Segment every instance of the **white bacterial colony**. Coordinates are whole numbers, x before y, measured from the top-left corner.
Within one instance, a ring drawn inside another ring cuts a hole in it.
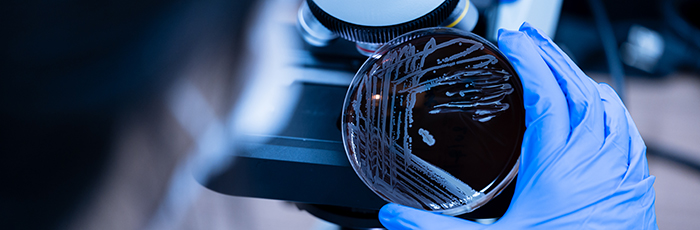
[[[435,144],[435,140],[433,136],[426,130],[422,128],[420,128],[418,132],[423,138],[422,137],[423,142],[425,142],[428,146],[432,146]]]

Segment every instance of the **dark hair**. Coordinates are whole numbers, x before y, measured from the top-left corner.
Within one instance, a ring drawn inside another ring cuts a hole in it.
[[[201,43],[226,42],[221,45],[235,62],[244,26],[252,1],[158,1],[78,1],[23,1],[4,5],[0,11],[3,32],[0,86],[0,179],[3,183],[0,192],[0,224],[6,229],[56,229],[99,179],[108,159],[115,121],[123,111],[158,94],[174,79],[175,74]]]

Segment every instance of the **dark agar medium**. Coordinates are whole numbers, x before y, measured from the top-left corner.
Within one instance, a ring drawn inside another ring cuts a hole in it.
[[[386,201],[449,215],[457,215],[472,211],[480,207],[500,193],[513,179],[517,173],[522,140],[525,129],[522,87],[518,75],[504,55],[492,44],[484,39],[468,32],[449,28],[427,28],[408,33],[394,39],[382,47],[367,60],[355,76],[346,95],[342,117],[342,133],[346,152],[355,171],[367,186]]]

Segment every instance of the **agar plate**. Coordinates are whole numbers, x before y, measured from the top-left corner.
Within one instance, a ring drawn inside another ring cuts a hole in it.
[[[522,88],[518,75],[504,55],[490,42],[472,33],[450,28],[425,28],[402,35],[385,44],[366,61],[355,76],[346,95],[341,119],[343,139],[347,155],[356,173],[369,188],[386,201],[435,212],[451,215],[457,215],[475,210],[493,198],[509,184],[517,174],[522,138],[525,130]]]

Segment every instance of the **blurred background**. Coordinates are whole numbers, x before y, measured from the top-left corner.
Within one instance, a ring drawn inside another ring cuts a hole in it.
[[[358,181],[345,159],[336,122],[346,87],[366,57],[357,52],[355,44],[338,38],[321,47],[309,44],[297,27],[301,0],[260,0],[256,1],[150,1],[146,2],[38,1],[7,3],[0,11],[0,22],[6,30],[2,39],[2,73],[0,83],[0,227],[8,229],[338,229],[331,221],[367,221],[364,211],[382,203]],[[494,41],[494,27],[516,28],[521,23],[503,19],[537,21],[589,76],[598,81],[610,83],[621,94],[646,143],[650,173],[655,176],[657,222],[661,229],[695,229],[700,222],[700,147],[700,19],[695,15],[700,9],[696,1],[629,0],[599,1],[594,0],[530,1],[473,0],[479,16],[473,32]],[[358,206],[348,211],[355,219],[343,219],[321,206],[306,206],[299,203]],[[548,15],[545,20],[532,15]]]

